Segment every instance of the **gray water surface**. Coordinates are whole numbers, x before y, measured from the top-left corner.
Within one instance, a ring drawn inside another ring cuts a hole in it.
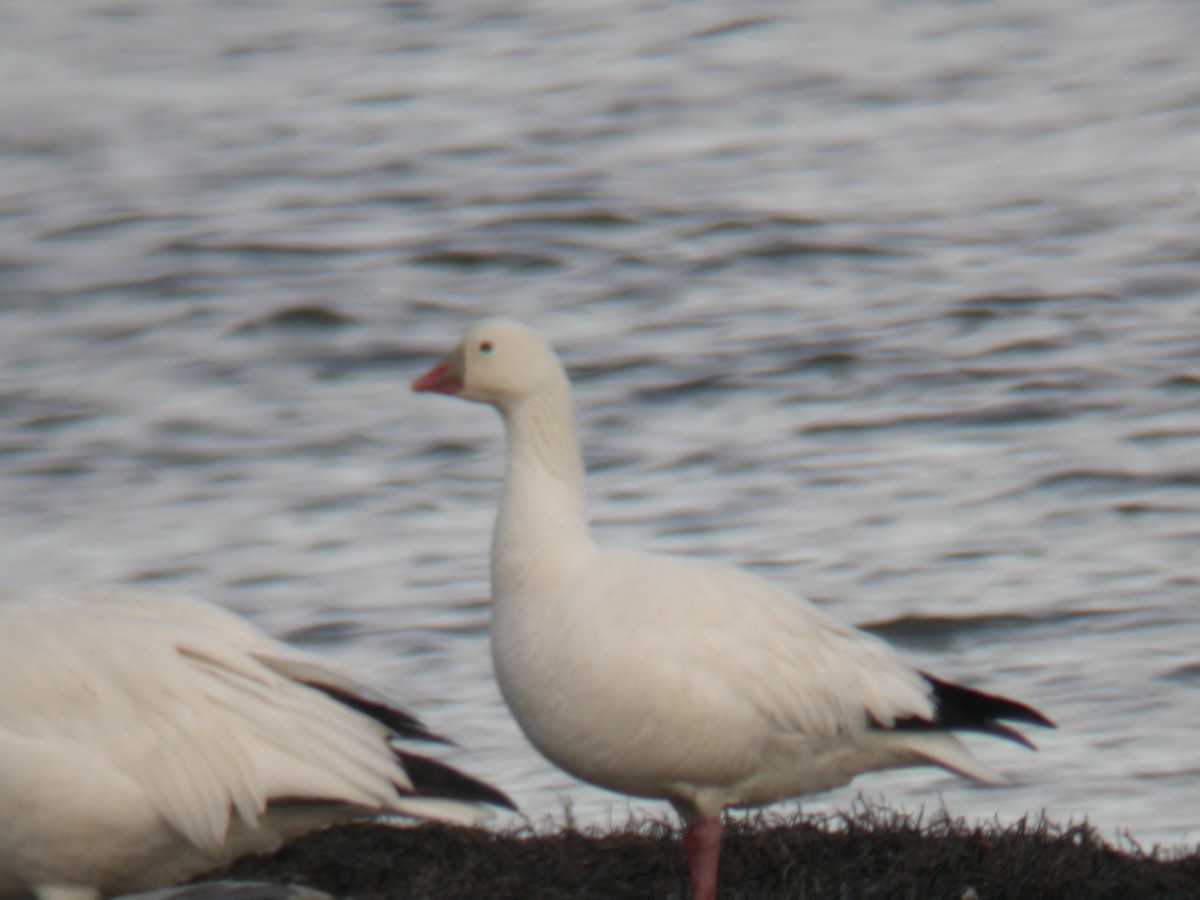
[[[23,0],[0,9],[0,564],[5,588],[98,581],[195,592],[396,686],[432,725],[464,746],[453,761],[505,788],[535,821],[563,812],[602,826],[662,807],[585,788],[541,761],[512,724],[490,676],[486,549],[504,459],[493,412],[407,389],[480,315],[515,314],[552,338],[573,373],[591,477],[592,512],[603,542],[706,556],[748,566],[809,596],[842,621],[873,625],[927,670],[1033,703],[1062,724],[1035,754],[982,738],[971,746],[1017,783],[987,790],[930,770],[876,775],[805,805],[844,808],[861,792],[900,806],[1005,821],[1039,811],[1149,843],[1196,841],[1200,774],[1200,416],[1200,13],[1191,3],[1148,0],[1018,2],[438,3]]]

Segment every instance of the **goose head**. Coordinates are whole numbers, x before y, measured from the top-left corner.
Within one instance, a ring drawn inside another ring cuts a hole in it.
[[[555,352],[545,340],[524,325],[509,319],[489,319],[470,328],[451,354],[414,382],[413,391],[442,393],[494,406],[504,412],[527,398],[548,390],[560,389],[567,384],[565,374]]]

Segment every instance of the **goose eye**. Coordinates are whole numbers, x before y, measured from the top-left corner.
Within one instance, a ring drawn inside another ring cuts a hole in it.
[[[493,345],[491,341],[484,341],[479,344],[479,351],[484,354],[490,354],[494,349]]]

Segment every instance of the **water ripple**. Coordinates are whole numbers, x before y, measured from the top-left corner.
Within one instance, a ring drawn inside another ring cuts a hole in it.
[[[936,796],[957,815],[1014,817],[1039,809],[1170,843],[1194,834],[1196,595],[1200,275],[1197,271],[1196,24],[1190,9],[1161,0],[995,4],[714,4],[222,3],[96,6],[65,0],[6,8],[0,120],[0,562],[10,589],[51,581],[117,581],[196,591],[403,688],[435,726],[470,748],[459,762],[507,788],[533,817],[558,813],[569,795],[580,823],[608,821],[614,798],[578,785],[540,760],[519,735],[493,684],[486,645],[487,547],[502,465],[500,427],[492,413],[407,390],[476,318],[501,313],[525,318],[553,338],[574,374],[595,518],[604,540],[741,563],[814,598],[842,621],[867,621],[929,670],[1043,705],[1062,725],[1035,756],[978,748],[1019,783],[984,793],[921,771],[859,782],[912,809]]]

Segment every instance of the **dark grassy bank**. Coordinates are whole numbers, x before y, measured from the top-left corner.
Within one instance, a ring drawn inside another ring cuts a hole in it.
[[[1200,853],[1119,851],[1102,841],[1087,826],[1058,827],[1029,821],[1008,828],[943,820],[922,822],[888,811],[865,811],[837,820],[802,817],[786,822],[763,817],[750,822],[734,821],[727,824],[721,867],[722,900],[772,898],[859,900],[865,898],[977,900],[1200,898]],[[662,823],[647,822],[619,832],[599,834],[569,830],[554,834],[504,833],[429,825],[404,828],[365,825],[334,829],[297,840],[272,857],[244,859],[226,873],[229,877],[305,884],[344,898],[462,898],[686,898],[687,871],[678,833]]]

